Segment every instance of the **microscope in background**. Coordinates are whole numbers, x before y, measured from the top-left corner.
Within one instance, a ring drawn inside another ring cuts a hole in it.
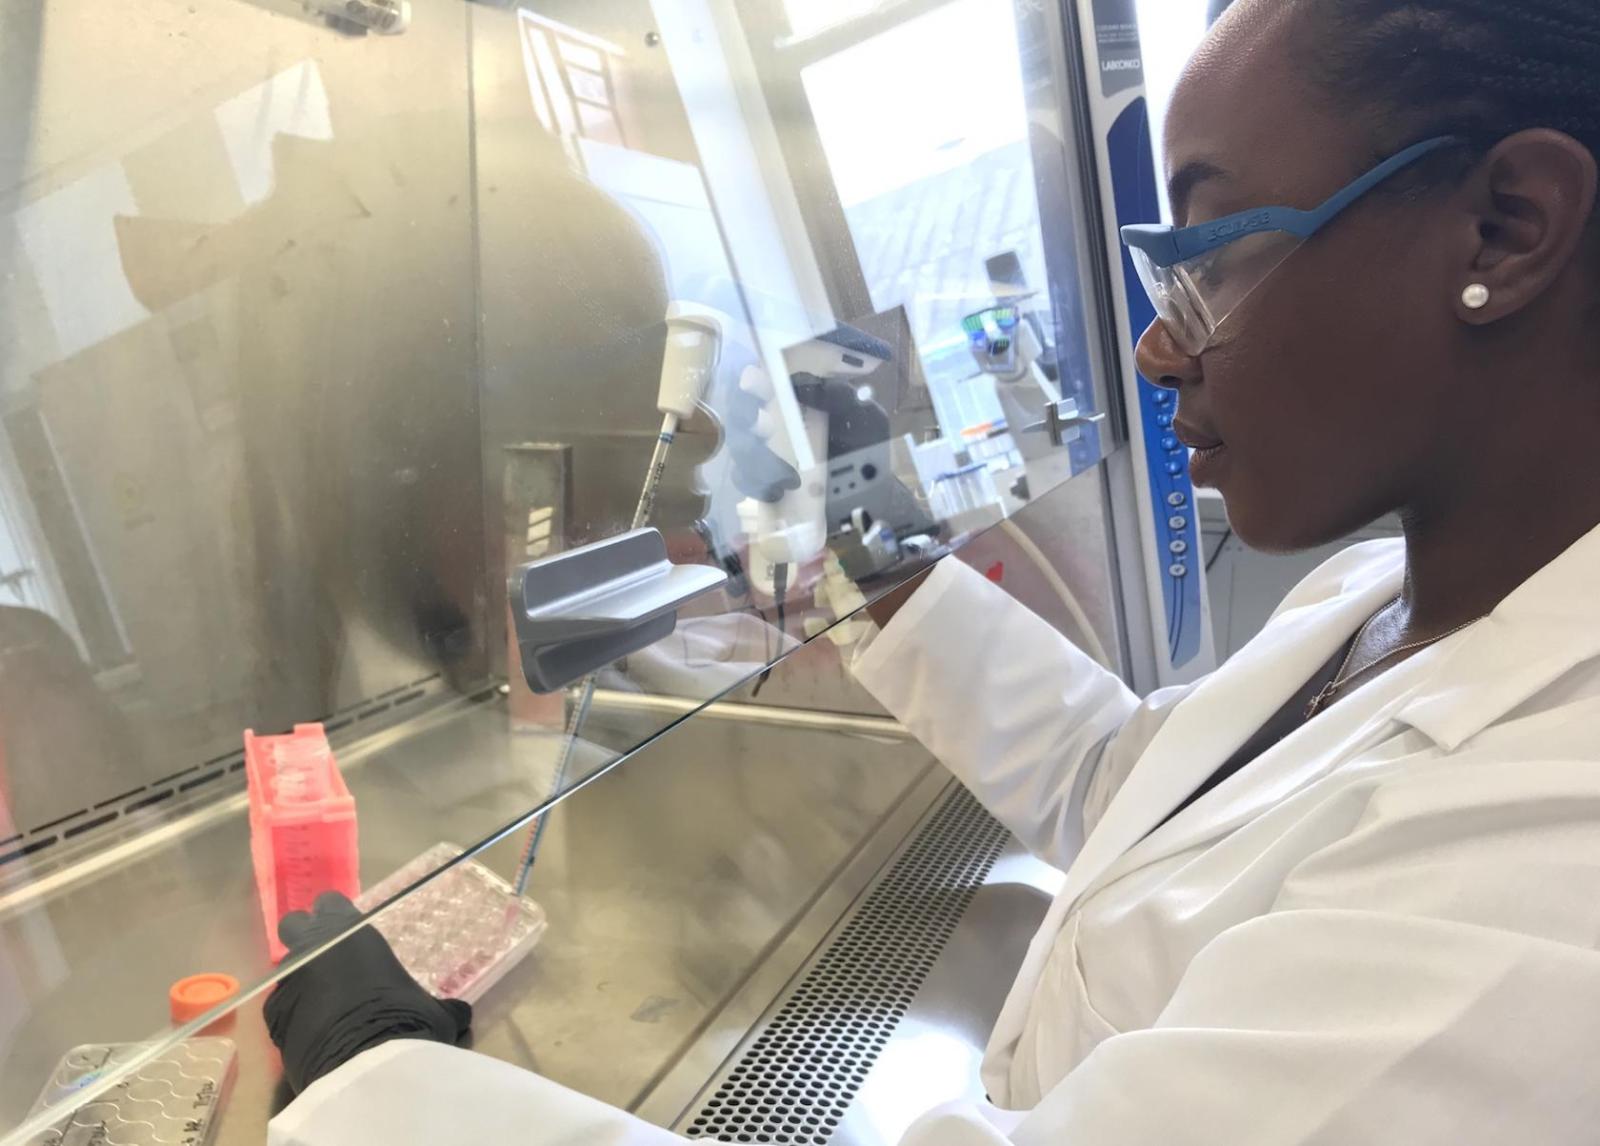
[[[1039,293],[1029,289],[1016,252],[1004,252],[985,261],[995,304],[963,318],[962,329],[979,370],[994,377],[996,391],[1010,434],[1028,470],[1009,491],[1020,500],[1027,500],[1033,492],[1046,490],[1071,476],[1071,462],[1062,446],[1078,439],[1084,426],[1101,421],[1101,415],[1082,416],[1074,399],[1063,397],[1057,357],[1041,315]]]
[[[922,560],[935,546],[941,528],[891,468],[891,419],[864,379],[894,359],[890,344],[855,327],[843,326],[799,342],[782,351],[787,377],[775,382],[761,365],[748,366],[716,406],[735,483],[743,497],[738,507],[739,527],[747,542],[747,576],[756,587],[781,603],[804,570],[831,554],[852,581],[885,575],[907,560]]]

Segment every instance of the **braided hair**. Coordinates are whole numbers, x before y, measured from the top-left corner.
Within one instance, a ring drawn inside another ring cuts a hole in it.
[[[1481,151],[1519,130],[1542,127],[1563,131],[1600,155],[1600,0],[1293,0],[1309,18],[1301,42],[1309,75],[1336,99],[1378,113],[1386,131],[1398,136],[1383,142],[1389,148],[1435,134],[1456,134]]]

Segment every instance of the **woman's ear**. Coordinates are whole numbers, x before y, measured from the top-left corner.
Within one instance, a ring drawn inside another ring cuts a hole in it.
[[[1532,304],[1562,276],[1579,251],[1596,202],[1597,166],[1593,152],[1571,136],[1549,129],[1530,129],[1505,138],[1490,151],[1474,174],[1468,202],[1472,237],[1454,302],[1459,318],[1473,325],[1487,325],[1517,313]]]

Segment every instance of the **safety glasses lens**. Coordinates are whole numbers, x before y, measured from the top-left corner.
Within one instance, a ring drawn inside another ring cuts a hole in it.
[[[1157,266],[1144,251],[1134,248],[1132,254],[1136,270],[1160,320],[1179,349],[1186,354],[1197,355],[1204,349],[1209,333],[1190,294],[1187,282],[1170,268]]]
[[[1157,311],[1180,351],[1196,356],[1214,343],[1218,327],[1304,243],[1302,239],[1286,232],[1265,232],[1249,235],[1190,260],[1167,267],[1156,267],[1142,251],[1134,249],[1134,260],[1141,279]]]

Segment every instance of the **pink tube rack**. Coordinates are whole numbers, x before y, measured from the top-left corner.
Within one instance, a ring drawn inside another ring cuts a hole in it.
[[[339,772],[320,723],[296,725],[291,735],[258,736],[248,729],[244,734],[252,860],[272,961],[277,964],[287,952],[277,935],[278,920],[291,912],[311,909],[318,894],[337,890],[354,900],[360,893],[355,804]]]

